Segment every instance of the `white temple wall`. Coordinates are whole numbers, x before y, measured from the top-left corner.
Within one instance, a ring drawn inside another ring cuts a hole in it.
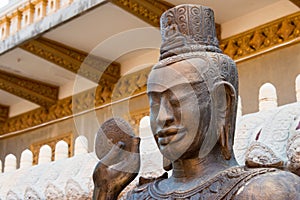
[[[239,94],[242,99],[243,110],[243,114],[253,113],[259,110],[258,96],[260,87],[265,83],[269,82],[275,86],[277,91],[278,101],[278,106],[296,102],[295,89],[295,80],[298,74],[300,74],[300,44],[295,45],[271,52],[243,62],[238,63],[237,65],[239,76]]]

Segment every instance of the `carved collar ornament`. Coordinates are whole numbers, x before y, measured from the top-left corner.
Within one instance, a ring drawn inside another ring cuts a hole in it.
[[[261,175],[268,173],[273,173],[278,171],[278,169],[272,168],[253,168],[237,167],[233,167],[221,172],[210,179],[204,182],[203,184],[197,185],[193,189],[186,191],[180,191],[168,194],[166,194],[160,190],[158,186],[159,182],[164,179],[159,179],[151,183],[143,185],[133,190],[129,195],[125,198],[131,200],[140,199],[232,199],[238,191],[241,188],[250,180],[255,177]]]

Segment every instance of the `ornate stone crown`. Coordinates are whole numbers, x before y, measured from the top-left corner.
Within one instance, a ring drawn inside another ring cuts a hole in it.
[[[221,52],[219,48],[218,40],[216,34],[214,19],[214,15],[213,10],[207,7],[199,5],[184,4],[175,7],[168,10],[162,14],[160,24],[161,22],[161,27],[162,43],[160,52],[161,54],[160,60],[176,55],[186,53],[196,52],[200,51]]]

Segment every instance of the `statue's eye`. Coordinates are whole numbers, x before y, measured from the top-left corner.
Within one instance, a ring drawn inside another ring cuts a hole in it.
[[[160,98],[161,99],[159,94],[153,93],[152,92],[149,96],[149,100],[150,106],[151,108],[159,106],[160,102]]]
[[[169,101],[172,107],[179,107],[180,105],[180,103],[177,98],[170,98],[170,100]]]

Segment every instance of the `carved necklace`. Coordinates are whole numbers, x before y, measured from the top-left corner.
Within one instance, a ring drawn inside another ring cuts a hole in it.
[[[162,180],[158,180],[149,184],[146,190],[153,199],[213,199],[217,200],[224,199],[230,199],[240,188],[246,184],[249,180],[258,175],[276,171],[276,169],[270,168],[259,168],[251,169],[243,167],[232,167],[216,175],[212,178],[204,183],[190,190],[181,192],[163,193],[158,187],[158,183]]]

